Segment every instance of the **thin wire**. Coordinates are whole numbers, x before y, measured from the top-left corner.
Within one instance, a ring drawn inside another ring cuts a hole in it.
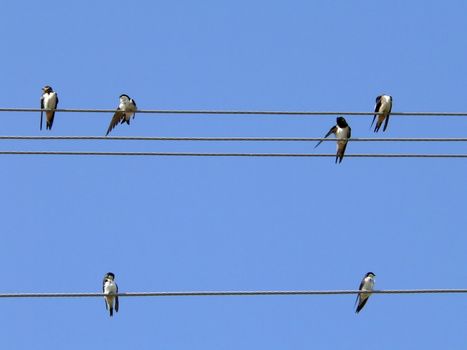
[[[188,157],[336,157],[336,154],[317,154],[295,153],[206,153],[160,152],[97,152],[75,151],[0,151],[0,155],[60,155],[83,156],[165,156]],[[467,158],[467,154],[349,154],[344,157],[369,158]]]
[[[135,113],[142,114],[196,114],[227,115],[278,115],[303,116],[343,115],[363,116],[384,114],[381,112],[361,112],[339,111],[252,111],[230,110],[149,110],[139,110]],[[391,112],[391,116],[448,116],[463,117],[467,116],[467,112]],[[115,113],[116,109],[56,109],[55,112],[76,113]],[[0,108],[0,112],[31,112],[52,111],[52,109],[24,108]]]
[[[291,295],[347,295],[364,293],[368,293],[367,291],[351,290],[298,290],[293,291],[198,291],[176,292],[135,292],[119,293],[115,295],[123,297],[170,297],[193,296],[238,296]],[[1,293],[0,298],[68,298],[91,297],[102,297],[107,294],[102,293]],[[467,293],[467,289],[410,289],[408,290],[375,290],[370,293],[374,294],[463,294]]]
[[[104,140],[127,141],[232,141],[237,142],[246,141],[251,142],[261,141],[288,142],[301,142],[316,141],[335,142],[336,140],[332,138],[308,138],[304,137],[300,138],[288,137],[145,137],[139,136],[131,137],[109,136],[0,136],[0,140]],[[467,138],[350,138],[349,141],[354,142],[466,142]]]

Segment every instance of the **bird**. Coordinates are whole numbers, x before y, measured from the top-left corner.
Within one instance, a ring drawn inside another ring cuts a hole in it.
[[[118,287],[115,281],[115,276],[113,272],[109,272],[105,274],[103,281],[103,292],[105,295],[105,301],[106,309],[109,310],[110,316],[111,318],[113,315],[114,308],[117,313],[119,309],[119,305],[118,294]]]
[[[392,96],[386,95],[381,95],[376,98],[375,112],[383,114],[375,114],[373,120],[371,124],[370,130],[377,117],[377,121],[373,132],[378,132],[384,120],[385,123],[383,129],[384,132],[388,125],[389,117],[391,112],[392,106]]]
[[[325,138],[332,134],[336,135],[337,143],[337,150],[335,162],[336,163],[339,161],[340,164],[342,162],[349,138],[351,137],[351,128],[347,123],[344,117],[341,116],[336,118],[336,125],[332,127],[324,137]],[[315,149],[323,141],[323,139],[316,144]]]
[[[361,282],[359,289],[361,291],[373,291],[375,280],[374,282],[376,275],[372,272],[368,272],[364,277]],[[356,313],[359,313],[365,305],[371,293],[360,293],[357,297],[355,305],[358,301],[358,305],[356,309]]]
[[[53,91],[52,87],[47,85],[42,88],[43,93],[41,99],[41,109],[51,109],[51,111],[46,111],[46,129],[51,130],[53,124],[55,112],[59,101],[57,93]],[[41,111],[40,130],[42,130],[43,111]]]
[[[131,116],[134,120],[135,113],[137,109],[136,102],[126,94],[122,94],[119,98],[120,100],[119,105],[110,122],[106,135],[107,136],[114,127],[120,123],[126,122],[129,126]]]

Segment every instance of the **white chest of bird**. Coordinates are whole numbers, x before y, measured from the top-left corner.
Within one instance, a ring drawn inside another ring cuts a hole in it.
[[[47,109],[55,109],[55,108],[57,104],[57,96],[55,92],[50,92],[52,93],[48,93],[44,94],[44,108]]]
[[[366,277],[364,280],[362,288],[362,290],[368,291],[372,291],[374,287],[374,279],[370,277]]]
[[[338,125],[335,136],[336,134],[336,137],[338,144],[345,144],[348,136],[347,128],[340,128]]]
[[[107,294],[111,295],[112,294],[116,294],[117,290],[117,289],[116,285],[114,281],[106,281],[104,285],[104,293]]]
[[[125,112],[125,120],[128,121],[133,116],[135,111],[136,111],[135,105],[133,104],[131,100],[126,99],[122,99],[119,105],[119,109]]]

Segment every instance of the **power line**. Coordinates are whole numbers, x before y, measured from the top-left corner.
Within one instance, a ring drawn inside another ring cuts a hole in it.
[[[239,142],[251,141],[252,142],[273,142],[304,142],[315,141],[336,142],[336,139],[330,138],[295,137],[149,137],[137,136],[133,137],[107,136],[0,136],[0,140],[104,140],[127,141],[218,141],[222,142],[226,141]],[[349,142],[466,142],[467,138],[350,138]]]
[[[174,292],[136,292],[118,293],[117,295],[123,297],[171,297],[194,296],[264,296],[268,295],[272,296],[295,295],[348,295],[364,293],[368,293],[368,291],[350,290],[285,290],[281,291],[196,291]],[[69,298],[92,297],[102,297],[107,294],[102,293],[1,293],[0,298]],[[374,294],[463,294],[467,293],[467,289],[409,289],[407,290],[375,290],[370,293]]]
[[[187,114],[204,115],[208,114],[215,115],[277,115],[300,116],[313,116],[336,115],[361,116],[368,116],[384,114],[380,112],[362,112],[340,111],[268,111],[216,110],[162,110],[148,109],[146,110],[139,110],[135,113],[142,114]],[[436,116],[463,117],[467,116],[467,112],[391,112],[391,116]],[[57,109],[54,111],[64,113],[115,113],[116,109]],[[40,112],[51,111],[51,109],[29,108],[0,108],[0,112]]]
[[[202,153],[180,152],[108,152],[64,151],[0,151],[0,155],[49,155],[84,156],[162,156],[191,157],[304,157],[336,157],[336,154],[318,154],[296,153]],[[467,158],[467,154],[348,154],[344,157],[367,158]]]

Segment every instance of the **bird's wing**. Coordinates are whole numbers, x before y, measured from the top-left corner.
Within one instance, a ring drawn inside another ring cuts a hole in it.
[[[119,309],[119,302],[118,295],[115,298],[115,309],[117,313]],[[118,294],[118,286],[116,283],[116,293]]]
[[[43,115],[43,111],[41,111],[40,126],[40,130],[42,130],[42,125]],[[41,109],[44,109],[44,98],[42,95],[41,100]]]
[[[53,123],[55,112],[56,111],[52,111],[51,113],[50,111],[50,124],[52,125]],[[52,108],[56,109],[58,105],[58,96],[59,95],[55,94],[56,100],[55,106]]]
[[[335,134],[337,130],[337,126],[333,126],[324,137],[325,138],[326,138],[330,135],[334,133]],[[315,146],[315,148],[319,146],[323,141],[323,140],[319,141]]]
[[[136,103],[134,99],[131,99],[131,103],[134,105],[135,111],[133,114],[133,119],[135,118],[135,114],[136,114],[137,107]]]
[[[364,279],[362,279],[362,280],[359,287],[359,291],[361,291],[363,287],[364,283]],[[362,294],[357,294],[357,296],[355,304],[356,305],[360,298],[360,295]]]
[[[122,111],[118,109],[114,114],[113,118],[112,118],[107,131],[106,136],[107,136],[110,132],[124,117],[125,113]]]
[[[361,301],[358,306],[356,310],[356,313],[359,313],[365,305],[367,303],[368,299],[368,297],[366,298],[361,300]]]
[[[383,131],[385,131],[388,125],[389,117],[389,113],[385,119],[385,123],[383,127]]]
[[[383,131],[385,131],[388,125],[388,123],[390,115],[392,109],[392,105],[391,103],[388,114],[387,115],[383,129]]]
[[[58,103],[59,101],[58,96],[59,95],[55,94],[56,98],[56,102],[54,108],[55,109],[57,109]],[[55,113],[55,111],[52,111],[51,114],[51,124],[52,124],[54,119]]]
[[[108,310],[108,306],[107,299],[105,296],[104,298],[106,310]],[[102,288],[102,292],[105,293],[105,278],[104,280],[103,286]]]
[[[376,97],[376,102],[375,111],[376,113],[381,105],[381,103],[382,95],[380,95]]]
[[[378,112],[381,106],[381,100],[382,96],[378,96],[376,99],[375,112]],[[377,116],[376,114],[375,114],[372,122],[370,126],[370,130]]]

